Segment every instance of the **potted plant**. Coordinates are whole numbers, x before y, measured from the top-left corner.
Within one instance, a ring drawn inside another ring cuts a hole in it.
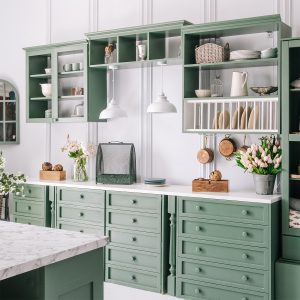
[[[2,151],[0,151],[0,219],[9,220],[9,193],[14,193],[17,195],[23,194],[24,187],[23,187],[22,183],[26,182],[26,178],[24,174],[19,174],[15,175],[10,173],[5,172],[6,159],[4,157]]]
[[[256,192],[257,194],[268,195],[273,194],[274,185],[276,177],[276,175],[282,171],[282,150],[280,146],[279,140],[273,135],[260,138],[260,145],[252,144],[246,151],[240,150],[235,153],[237,165],[246,171],[253,174],[253,176]]]
[[[81,142],[80,144],[77,140],[71,141],[69,135],[67,137],[67,142],[65,146],[61,149],[63,152],[67,152],[69,157],[74,159],[73,174],[73,180],[76,181],[87,181],[88,179],[87,168],[87,161],[89,157],[95,155],[95,148],[92,144],[88,144],[85,148]]]

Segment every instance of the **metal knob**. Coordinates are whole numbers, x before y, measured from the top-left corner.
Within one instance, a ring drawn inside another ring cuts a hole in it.
[[[85,230],[80,230],[81,233],[85,232],[83,231]]]
[[[31,222],[28,222],[28,225],[31,225]]]
[[[203,271],[202,270],[200,267],[196,267],[195,269],[195,273],[199,273]]]
[[[131,275],[131,280],[136,280],[136,276],[135,275]]]
[[[242,215],[246,216],[248,213],[248,211],[246,210],[242,210]]]
[[[132,201],[131,201],[133,205],[137,203],[137,200],[136,199],[132,199]]]
[[[28,206],[28,210],[31,210],[31,206]]]
[[[244,275],[240,278],[244,281],[247,281],[248,280],[248,276]]]
[[[202,252],[202,248],[200,247],[196,247],[195,249],[197,253]]]
[[[80,199],[84,199],[84,195],[82,194],[80,194]]]
[[[80,212],[80,217],[83,217],[84,215],[84,213],[82,212]]]
[[[248,235],[248,233],[244,231],[243,233],[242,231],[242,235],[245,239]]]
[[[248,300],[248,298],[244,297],[242,298],[240,299],[242,300]]]
[[[135,218],[133,218],[132,221],[132,223],[137,223],[137,219]]]
[[[28,193],[30,194],[32,192],[31,189],[28,189]]]
[[[243,259],[247,259],[248,258],[248,254],[244,253],[243,252],[242,257]]]
[[[132,261],[136,261],[137,260],[136,256],[132,256]]]
[[[197,226],[196,225],[195,230],[199,232],[200,231],[202,231],[202,227],[201,226]]]
[[[202,209],[202,207],[198,205],[196,205],[196,210],[201,211]]]
[[[202,292],[200,288],[196,288],[194,291],[195,294],[201,294]]]
[[[137,238],[135,237],[133,237],[131,238],[132,242],[136,242],[137,240]]]

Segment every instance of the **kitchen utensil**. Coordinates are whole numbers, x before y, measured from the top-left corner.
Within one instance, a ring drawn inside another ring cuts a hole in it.
[[[252,110],[249,118],[248,125],[248,129],[258,129],[259,125],[259,106],[257,103],[254,108]]]
[[[256,59],[260,58],[261,53],[260,51],[248,50],[238,50],[230,52],[230,60],[243,60],[252,59]]]
[[[52,95],[52,84],[50,83],[43,83],[45,84],[40,84],[41,86],[42,94],[46,97],[51,97]]]
[[[51,74],[51,70],[53,69],[50,68],[45,68],[45,73],[47,74]]]
[[[219,122],[218,122],[220,114],[220,112],[216,112],[214,116],[213,122],[212,125],[212,129],[218,129]]]
[[[211,90],[209,89],[197,89],[199,90],[195,90],[195,93],[198,98],[206,97],[210,97],[211,95]]]
[[[72,71],[72,64],[65,64],[63,65],[63,69],[65,72],[69,72]]]
[[[277,91],[278,89],[278,87],[270,86],[266,87],[250,87],[251,90],[256,93],[260,95],[261,96],[263,96],[271,94]]]
[[[230,96],[233,97],[247,96],[248,94],[247,82],[248,78],[248,73],[246,72],[236,72],[236,71],[232,73],[232,78],[231,91]]]
[[[73,115],[79,117],[85,116],[84,115],[84,103],[83,101],[79,104],[75,105]]]
[[[300,78],[297,79],[293,81],[292,81],[290,85],[294,88],[300,88]]]
[[[204,148],[200,149],[197,154],[197,159],[200,163],[204,164],[212,162],[214,158],[214,154],[212,150],[209,148],[207,148],[207,136],[205,136],[204,139]]]
[[[228,111],[226,110],[225,110],[221,112],[218,120],[218,128],[221,129],[225,129],[229,128],[230,120],[230,115]]]
[[[231,126],[232,129],[239,129],[241,126],[241,119],[244,109],[242,106],[239,106],[234,112],[232,117]]]
[[[80,69],[80,64],[77,62],[71,64],[72,68],[71,66],[72,70],[73,71],[79,71]]]
[[[226,158],[226,159],[230,160],[230,158],[236,150],[237,149],[235,141],[232,139],[231,139],[229,135],[225,135],[225,138],[222,139],[219,144],[219,150],[220,154]]]
[[[241,119],[240,125],[240,129],[247,129],[247,127],[250,116],[252,110],[251,107],[247,106],[246,106],[243,112]]]
[[[246,152],[248,150],[249,146],[247,145],[246,144],[246,135],[244,135],[244,140],[243,145],[238,148],[239,151]]]

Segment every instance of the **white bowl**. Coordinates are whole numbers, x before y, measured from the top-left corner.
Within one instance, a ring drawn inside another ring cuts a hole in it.
[[[52,72],[51,68],[45,68],[45,73],[47,74],[51,74],[51,70]]]
[[[294,88],[300,88],[300,78],[298,79],[297,79],[293,81],[292,81],[290,85]]]
[[[52,84],[46,83],[48,84],[39,84],[41,85],[42,93],[45,97],[51,97],[52,95]]]
[[[197,89],[199,90],[195,90],[195,93],[198,98],[207,97],[211,97],[211,93],[210,89]]]

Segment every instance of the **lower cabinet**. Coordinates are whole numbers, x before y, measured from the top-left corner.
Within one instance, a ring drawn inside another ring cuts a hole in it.
[[[50,226],[51,220],[50,209],[49,194],[49,190],[47,186],[39,185],[25,184],[24,189],[23,196],[13,195],[12,215],[12,219],[14,222],[32,225],[45,226]]]
[[[279,202],[271,205],[232,201],[183,197],[177,197],[177,240],[176,281],[176,296],[184,299],[233,300],[242,300],[275,299],[274,282],[274,273],[275,261],[278,257],[279,213]]]

